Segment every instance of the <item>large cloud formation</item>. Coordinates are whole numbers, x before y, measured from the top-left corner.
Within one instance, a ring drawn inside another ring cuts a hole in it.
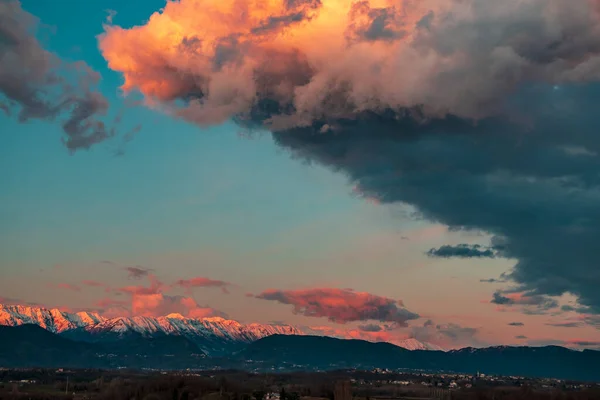
[[[146,24],[128,29],[110,25],[99,39],[100,48],[110,67],[123,74],[125,91],[139,90],[152,106],[199,125],[213,124],[232,118],[244,126],[270,129],[276,142],[300,158],[314,160],[346,174],[364,195],[382,203],[403,202],[416,206],[425,218],[459,229],[485,231],[494,235],[494,248],[502,248],[501,256],[518,261],[507,277],[525,297],[572,294],[578,297],[581,313],[592,316],[600,313],[600,247],[595,244],[600,234],[600,138],[597,134],[600,124],[596,109],[600,94],[600,4],[594,0],[463,0],[387,0],[355,1],[333,0],[183,0],[167,3],[163,10],[152,15]]]
[[[35,36],[39,21],[32,15],[22,9],[19,1],[13,0],[0,1],[0,110],[10,116],[16,113],[19,121],[23,122],[33,119],[50,120],[61,119],[65,146],[72,151],[79,149],[86,149],[115,135],[115,128],[106,126],[101,117],[105,115],[109,107],[108,100],[94,89],[101,76],[82,61],[69,63],[61,59],[56,55],[44,49]]]
[[[401,301],[379,296],[365,292],[359,292],[348,289],[321,288],[319,289],[295,290],[267,290],[256,296],[258,298],[293,305],[294,312],[300,314],[311,317],[327,317],[330,321],[343,324],[348,322],[374,320],[384,322],[391,322],[401,326],[407,326],[407,321],[418,319],[419,315],[407,310]]]

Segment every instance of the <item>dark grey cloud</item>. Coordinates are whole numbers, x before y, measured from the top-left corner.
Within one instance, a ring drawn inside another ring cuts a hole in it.
[[[600,341],[589,341],[577,340],[576,340],[568,342],[570,343],[577,346],[584,347],[593,347],[600,346]]]
[[[520,327],[524,326],[524,323],[520,322],[511,322],[507,325],[512,326]]]
[[[347,28],[346,37],[352,41],[358,40],[371,41],[391,41],[399,39],[407,35],[409,30],[413,28],[402,23],[402,16],[395,7],[391,7],[375,8],[371,6],[369,1],[358,1],[353,3],[349,13],[349,24]]]
[[[153,270],[151,269],[139,266],[130,266],[128,267],[123,267],[123,268],[127,273],[129,278],[136,279],[140,279],[149,275]]]
[[[559,327],[568,328],[578,328],[582,326],[582,323],[578,322],[563,322],[561,323],[546,323],[547,326]]]
[[[491,278],[487,279],[480,279],[480,282],[485,283],[505,283],[506,281],[506,280],[494,278]]]
[[[588,315],[583,318],[583,319],[585,323],[596,328],[600,329],[600,315]]]
[[[44,49],[35,36],[38,25],[38,19],[22,9],[19,1],[13,0],[0,1],[0,99],[5,98],[0,108],[8,115],[15,115],[20,122],[37,119],[52,121],[60,119],[64,134],[63,143],[71,151],[88,148],[116,135],[115,128],[105,125],[102,118],[108,112],[109,104],[105,97],[94,89],[101,76],[82,61],[67,63],[54,54]]]
[[[358,326],[359,330],[367,332],[379,332],[383,330],[383,329],[380,325],[374,324],[368,324],[364,325],[360,325]]]
[[[502,255],[517,260],[515,267],[505,278],[517,283],[522,290],[541,295],[554,296],[570,293],[577,295],[581,304],[591,307],[595,313],[600,311],[600,292],[596,289],[600,283],[596,261],[600,261],[600,249],[594,245],[594,236],[600,233],[600,193],[599,188],[600,160],[594,156],[571,156],[560,148],[572,141],[595,151],[600,149],[600,143],[595,134],[600,127],[600,121],[590,104],[600,99],[600,88],[593,86],[589,88],[566,88],[560,98],[551,99],[550,103],[577,103],[573,111],[559,118],[559,114],[545,118],[542,111],[535,110],[541,118],[530,131],[503,121],[484,121],[475,127],[459,119],[452,118],[421,124],[391,112],[388,116],[365,115],[363,120],[345,121],[335,135],[319,135],[306,128],[274,133],[275,140],[284,147],[291,149],[295,156],[318,161],[335,169],[343,171],[359,186],[365,195],[377,198],[384,203],[403,202],[415,205],[426,218],[452,226],[487,231],[496,236],[503,246]],[[551,110],[554,104],[545,104]],[[554,96],[549,88],[547,95]]]
[[[558,302],[554,299],[548,296],[529,293],[520,293],[496,291],[493,296],[491,303],[501,306],[522,306],[521,311],[526,314],[533,315],[545,314],[547,312],[558,307]]]
[[[444,245],[438,248],[431,248],[426,254],[431,257],[452,258],[452,257],[461,258],[495,258],[496,256],[494,249],[476,244],[472,245],[468,244],[459,244],[457,245]]]
[[[478,328],[466,327],[453,323],[445,324],[437,324],[430,320],[426,320],[422,326],[412,326],[410,332],[411,337],[423,342],[439,343],[444,345],[449,348],[451,347],[474,346],[478,346],[486,344],[477,338]]]
[[[519,336],[515,336],[515,339],[522,339],[520,340],[524,339],[527,339],[527,336],[521,335],[517,335]]]

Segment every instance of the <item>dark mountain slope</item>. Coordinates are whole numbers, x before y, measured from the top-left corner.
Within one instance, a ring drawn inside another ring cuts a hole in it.
[[[111,368],[115,367],[178,368],[197,367],[201,365],[205,356],[195,345],[185,338],[176,336],[168,336],[157,338],[151,338],[135,337],[109,343],[88,343],[73,341],[47,331],[36,325],[22,325],[14,327],[0,326],[0,366],[7,367],[86,367]]]
[[[541,377],[552,377],[566,379],[600,381],[600,352],[588,350],[582,352],[556,346],[538,347],[511,347],[503,346],[478,349],[470,348],[447,352],[419,350],[411,351],[386,343],[374,343],[357,340],[345,340],[326,337],[304,336],[285,336],[277,335],[257,340],[237,355],[239,359],[250,360],[277,365],[301,365],[310,368],[347,368],[358,367],[403,368],[416,370],[449,371],[474,374],[479,371],[489,374]]]

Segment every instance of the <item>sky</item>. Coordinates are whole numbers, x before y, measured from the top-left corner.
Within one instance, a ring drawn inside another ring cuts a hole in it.
[[[245,322],[293,324],[313,333],[395,342],[411,337],[446,347],[557,344],[580,349],[600,347],[600,252],[596,243],[600,225],[600,140],[596,137],[600,122],[594,106],[600,98],[600,7],[591,0],[462,1],[346,0],[183,0],[91,1],[62,0],[62,7],[36,0],[3,0],[0,9],[0,303],[29,304],[74,311],[91,309],[108,317],[137,315],[158,316],[174,312],[195,318],[221,316]]]

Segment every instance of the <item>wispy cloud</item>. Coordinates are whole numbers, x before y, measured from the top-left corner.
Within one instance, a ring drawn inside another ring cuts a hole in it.
[[[205,277],[196,277],[188,279],[181,279],[175,282],[174,286],[179,286],[179,287],[187,289],[188,291],[194,288],[207,287],[212,287],[219,288],[225,293],[229,293],[228,288],[233,285],[231,283],[219,280],[215,280]]]

